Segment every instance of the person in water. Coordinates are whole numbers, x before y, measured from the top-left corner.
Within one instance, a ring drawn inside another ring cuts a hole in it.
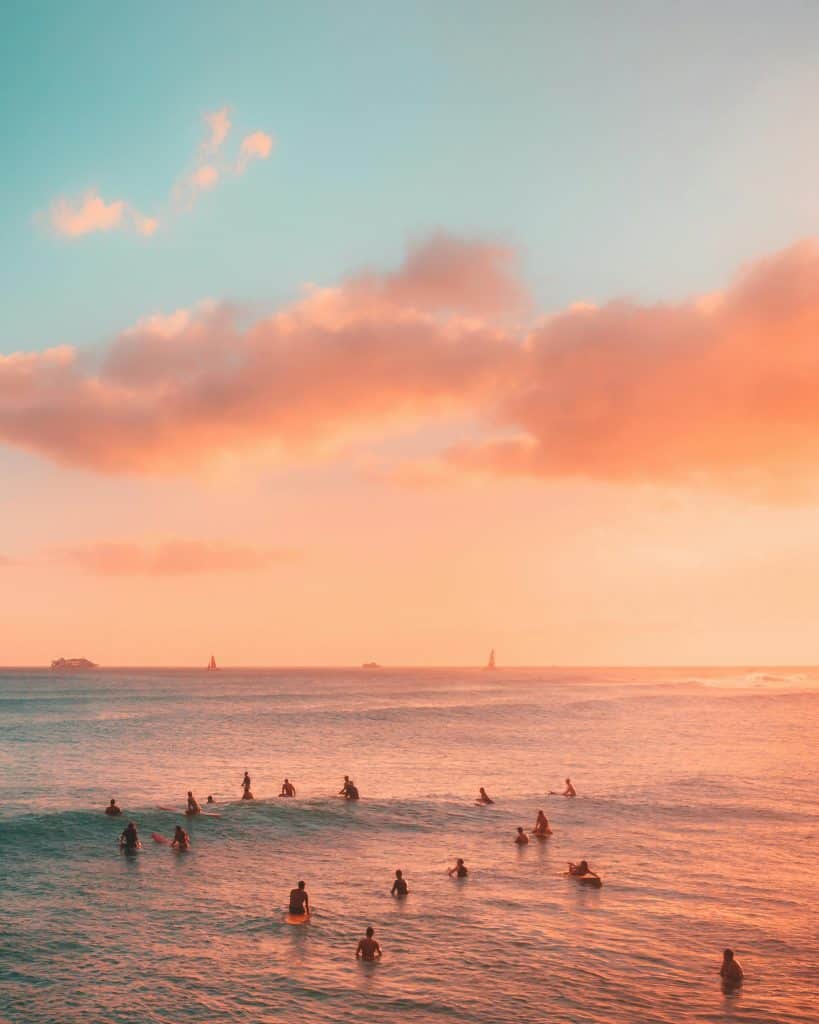
[[[208,795],[207,798],[206,803],[210,805],[215,803],[214,799],[212,795]]]
[[[105,814],[111,816],[119,816],[122,812],[120,808],[117,805],[114,798],[111,797],[109,805],[105,809]]]
[[[730,989],[736,987],[741,984],[744,977],[744,973],[740,964],[735,958],[732,949],[726,948],[723,954],[723,961],[720,970],[720,975],[723,980],[723,986]]]
[[[517,829],[517,834],[514,840],[515,843],[519,845],[524,845],[529,843],[529,839],[525,832],[523,828],[519,826]]]
[[[391,895],[401,897],[408,895],[408,886],[406,881],[403,877],[402,870],[398,869],[395,872],[395,878],[391,890]]]
[[[356,952],[356,958],[371,962],[381,958],[382,952],[380,945],[374,938],[374,930],[371,926],[366,929],[365,937],[360,940]]]
[[[187,851],[190,847],[190,839],[186,831],[178,824],[175,828],[175,833],[171,845],[174,848],[180,851]]]
[[[539,836],[547,836],[553,833],[552,832],[548,820],[543,811],[544,810],[539,810],[537,816],[536,822],[532,833]]]
[[[468,873],[468,870],[462,858],[457,858],[455,866],[454,866],[447,871],[450,876],[454,876],[461,878],[467,877]]]
[[[570,862],[568,863],[570,875],[579,876],[585,876],[590,875],[594,877],[599,877],[589,866],[587,860],[582,860],[578,863]]]
[[[353,785],[352,780],[350,780],[349,776],[345,775],[343,785],[338,795],[342,795],[348,798],[349,796],[349,788]]]
[[[133,852],[141,848],[141,843],[138,837],[137,829],[135,824],[132,820],[122,832],[120,838],[120,847],[126,852]]]
[[[250,800],[254,799],[251,789],[251,780],[247,770],[245,770],[242,782],[242,790],[243,788],[242,800]]]
[[[566,778],[565,781],[566,787],[562,795],[565,797],[576,797],[576,791],[569,778]]]
[[[487,805],[495,803],[487,794],[485,789],[482,785],[479,789],[479,797],[476,801],[477,804],[485,804]]]
[[[296,796],[296,787],[290,782],[288,778],[285,778],[282,784],[281,791],[279,795],[280,797],[289,798]]]
[[[201,813],[201,807],[198,802],[193,796],[192,791],[187,791],[187,804],[185,814],[188,816],[196,815]]]
[[[289,913],[292,915],[302,915],[310,913],[309,902],[309,898],[305,888],[305,882],[301,880],[297,883],[297,887],[291,890],[289,898]]]

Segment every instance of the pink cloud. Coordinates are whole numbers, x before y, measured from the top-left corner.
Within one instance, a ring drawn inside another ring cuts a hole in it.
[[[274,564],[292,560],[294,553],[286,549],[262,548],[216,541],[197,541],[173,539],[154,544],[127,542],[106,541],[62,549],[55,554],[58,560],[73,564],[90,573],[108,576],[148,575],[153,576],[176,576],[254,571],[266,568]]]
[[[190,177],[191,186],[203,191],[209,190],[215,186],[219,177],[219,173],[216,168],[210,165],[203,165],[195,170]]]
[[[94,232],[106,232],[121,227],[126,209],[126,204],[120,199],[107,204],[95,191],[90,190],[79,200],[74,201],[64,198],[57,199],[53,204],[50,211],[50,223],[56,233],[66,237],[75,238]]]
[[[205,114],[203,118],[208,127],[208,137],[202,142],[201,151],[205,154],[215,154],[222,146],[231,130],[231,124],[228,107],[224,107],[219,110]]]
[[[0,440],[62,463],[109,472],[158,473],[191,470],[220,455],[269,448],[297,458],[357,436],[380,438],[388,431],[456,416],[473,424],[473,440],[447,452],[431,451],[422,477],[440,477],[440,467],[505,475],[693,485],[790,499],[814,488],[819,450],[819,243],[807,241],[749,265],[726,290],[680,303],[646,306],[631,302],[574,306],[529,328],[517,328],[509,316],[526,304],[510,252],[500,247],[439,236],[411,248],[402,267],[388,274],[363,273],[334,288],[311,288],[301,301],[247,326],[232,308],[213,304],[143,321],[114,340],[96,365],[71,348],[0,357]],[[414,477],[406,467],[393,476]]]
[[[241,144],[235,173],[242,175],[251,161],[255,159],[267,159],[273,150],[274,140],[272,136],[262,131],[257,131],[244,138]]]

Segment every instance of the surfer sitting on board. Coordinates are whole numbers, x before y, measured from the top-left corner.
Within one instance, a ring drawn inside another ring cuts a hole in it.
[[[479,796],[477,800],[476,799],[476,804],[483,805],[487,805],[495,803],[488,795],[485,790],[485,788],[481,786],[479,789]]]
[[[191,791],[187,791],[187,804],[185,814],[188,816],[196,815],[201,813],[201,807],[193,795]]]
[[[566,788],[561,794],[556,791],[549,791],[549,795],[559,795],[572,798],[576,796],[576,791],[569,778],[565,779]]]
[[[391,894],[395,896],[404,896],[408,895],[408,886],[406,881],[403,877],[403,872],[399,869],[395,873],[395,878],[391,890]]]
[[[186,831],[178,824],[175,828],[175,833],[171,845],[175,849],[182,851],[189,849],[190,845],[190,839]]]
[[[291,890],[289,900],[289,913],[292,915],[302,915],[310,913],[309,904],[309,898],[305,888],[305,882],[302,880],[297,883],[297,887]]]
[[[122,814],[121,809],[117,805],[114,798],[111,798],[109,805],[105,809],[105,814],[111,816],[116,816]]]
[[[462,858],[457,858],[455,866],[454,866],[448,870],[448,874],[460,878],[466,877],[468,874],[468,870]]]
[[[290,782],[288,778],[285,778],[282,784],[280,795],[280,797],[290,798],[296,796],[296,790],[294,785]]]
[[[735,958],[732,949],[725,948],[723,956],[723,961],[720,970],[720,975],[723,980],[723,986],[726,988],[732,988],[738,986],[742,981],[744,977],[744,973],[739,963]]]
[[[126,852],[132,852],[141,848],[141,843],[139,840],[135,822],[129,822],[121,834],[119,842],[121,848]]]
[[[569,870],[569,874],[580,877],[587,876],[600,877],[592,870],[591,870],[586,860],[582,860],[578,863],[568,862]]]
[[[524,831],[523,827],[518,826],[517,830],[517,834],[514,840],[515,844],[522,845],[528,844],[529,839]]]
[[[382,952],[380,945],[374,938],[374,929],[371,927],[367,927],[365,937],[360,940],[356,952],[356,957],[366,961],[374,961],[381,958]]]
[[[542,810],[539,810],[537,816],[536,822],[532,833],[539,836],[546,836],[552,834],[552,832],[547,818]]]

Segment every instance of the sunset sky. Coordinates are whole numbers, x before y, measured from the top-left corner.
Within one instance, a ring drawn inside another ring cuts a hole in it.
[[[819,660],[819,148],[816,4],[519,3],[204,4],[197,6],[19,5],[0,33],[0,72],[5,114],[0,175],[0,664],[45,664],[57,656],[86,656],[107,665],[222,664],[481,664],[494,646],[500,664],[808,664]]]

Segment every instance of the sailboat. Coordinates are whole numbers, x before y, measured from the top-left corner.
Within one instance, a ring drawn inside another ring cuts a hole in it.
[[[494,670],[496,667],[495,655],[495,651],[493,648],[490,652],[488,660],[486,667],[487,670]]]
[[[217,666],[215,660],[215,656],[211,655],[207,668],[208,671],[212,671],[217,670]]]

